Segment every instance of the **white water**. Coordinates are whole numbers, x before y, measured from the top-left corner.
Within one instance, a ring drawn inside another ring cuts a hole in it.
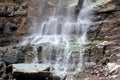
[[[37,21],[33,22],[33,28],[31,28],[33,33],[34,34],[30,36],[26,38],[25,38],[24,42],[21,44],[25,44],[23,45],[30,43],[30,44],[39,45],[44,43],[45,44],[51,47],[46,49],[48,49],[47,53],[45,48],[45,50],[43,50],[42,55],[45,57],[42,57],[43,64],[44,63],[50,63],[54,68],[55,73],[59,75],[74,74],[74,73],[83,71],[84,69],[83,65],[84,61],[84,48],[81,48],[82,45],[87,44],[88,41],[87,36],[87,32],[92,22],[91,21],[92,18],[91,13],[92,8],[88,8],[90,7],[88,6],[92,4],[90,0],[85,0],[82,8],[76,20],[74,18],[74,13],[75,7],[74,7],[71,5],[64,7],[62,6],[64,0],[58,0],[58,5],[55,7],[58,7],[54,9],[52,15],[48,17],[45,21],[43,21],[41,25],[39,23],[41,22]],[[73,54],[72,46],[76,46],[80,49],[74,53]],[[35,54],[35,61],[32,62],[38,62],[36,49]],[[65,14],[63,14],[62,9],[63,8],[67,8],[65,9],[67,10]],[[55,59],[52,58],[53,54]],[[72,41],[70,40],[74,38],[74,40]],[[37,29],[32,29],[35,28]],[[71,79],[66,79],[69,80]],[[50,2],[49,4],[51,4]],[[62,49],[61,47],[62,45]],[[56,50],[57,49],[59,50]]]

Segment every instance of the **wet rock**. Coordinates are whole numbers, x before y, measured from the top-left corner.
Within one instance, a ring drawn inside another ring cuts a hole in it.
[[[52,80],[66,80],[69,75],[65,74],[60,74],[59,71],[53,71]]]
[[[79,0],[71,0],[67,1],[69,0],[64,0],[60,6],[63,7],[70,6],[73,5],[71,6],[76,5],[77,5],[78,1]],[[57,1],[53,0],[51,0],[47,3],[54,5],[56,5],[56,7],[59,1],[55,0]]]
[[[37,51],[38,50],[34,49],[34,46],[30,45],[26,45],[22,47],[24,48],[20,49],[22,50],[20,54],[18,55],[21,60],[25,61],[25,63],[30,63],[34,62],[35,56],[38,56]]]
[[[51,65],[45,64],[14,64],[12,65],[13,69],[13,75],[15,79],[19,80],[23,79],[26,80],[30,79],[29,80],[41,79],[39,80],[51,80],[52,74],[49,70],[50,66]]]
[[[17,63],[24,63],[25,61],[25,57],[23,52],[23,48],[25,47],[21,46],[13,46],[14,49],[15,47],[16,53],[17,55],[15,56],[19,59],[17,59]]]
[[[39,54],[40,53],[41,53],[43,49],[42,45],[41,47],[40,45],[37,50]]]
[[[8,56],[3,55],[2,58],[2,59],[7,65],[15,63],[17,63],[17,58],[16,57]]]
[[[75,13],[78,15],[80,11],[81,7],[82,9],[83,1],[85,0],[79,0],[77,6],[76,5],[76,9]]]
[[[43,46],[39,46],[37,49],[38,56],[40,63],[42,59],[42,54]]]
[[[48,64],[44,64],[32,63],[30,64],[26,63],[23,63],[19,64],[12,64],[13,70],[13,72],[17,72],[30,73],[34,73],[41,72],[44,71],[42,72],[46,71],[50,71],[50,65]],[[24,67],[23,68],[23,66],[24,66]]]

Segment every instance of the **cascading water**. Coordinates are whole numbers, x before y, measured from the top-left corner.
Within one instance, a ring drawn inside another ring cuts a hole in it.
[[[25,39],[25,40],[21,43],[25,45],[29,43],[35,45],[45,45],[43,46],[48,48],[43,48],[42,52],[42,56],[41,61],[44,63],[49,63],[53,66],[55,73],[59,75],[74,74],[74,73],[83,71],[84,67],[83,68],[84,58],[84,48],[82,48],[82,45],[87,44],[87,32],[90,26],[92,16],[91,15],[91,10],[93,9],[88,6],[91,5],[91,1],[89,0],[84,0],[83,6],[78,15],[77,19],[75,19],[75,7],[72,5],[63,6],[63,1],[65,2],[66,0],[57,0],[57,5],[55,5],[51,2],[50,1],[52,0],[49,0],[48,3],[54,5],[55,7],[52,12],[52,15],[47,18],[46,20],[42,21],[42,22],[41,26],[39,20],[35,22],[33,22],[33,26],[31,26],[37,29],[35,30],[34,28],[33,33],[34,34],[26,38]],[[37,53],[38,53],[36,49],[34,49],[35,55],[37,55]],[[35,56],[35,61],[32,62],[37,62],[36,60],[38,60],[36,56]],[[71,3],[75,1],[75,0],[70,0],[69,2],[71,1]],[[77,50],[75,49],[72,48],[77,48]],[[71,79],[66,79],[69,80]],[[62,11],[64,12],[61,12]]]

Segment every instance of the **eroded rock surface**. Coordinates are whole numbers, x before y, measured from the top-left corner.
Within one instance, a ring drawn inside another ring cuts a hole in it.
[[[26,29],[26,20],[28,8],[28,2],[24,0],[16,0],[18,1],[14,0],[2,0],[4,1],[0,1],[0,38],[1,38],[0,42],[0,46],[4,46],[12,44],[15,44],[19,42],[21,37],[21,34],[24,34]]]
[[[91,46],[90,51],[91,52],[90,57],[90,61],[94,61],[96,64],[96,66],[92,66],[91,69],[92,67],[94,71],[92,71],[92,74],[95,75],[90,78],[95,79],[93,78],[99,79],[103,79],[107,80],[111,79],[114,80],[118,79],[119,75],[119,68],[116,68],[117,65],[118,67],[120,63],[119,59],[120,49],[120,35],[119,37],[120,27],[119,23],[120,21],[120,11],[119,0],[98,0],[95,2],[99,5],[95,5],[97,6],[97,10],[94,12],[95,18],[93,25],[93,26],[90,27],[90,31],[88,33],[89,40],[91,40],[91,43],[95,44]],[[112,64],[116,64],[115,65],[113,69],[115,68],[117,70],[115,70],[112,72],[109,71],[109,69],[111,69],[106,67],[111,67]],[[99,3],[101,4],[98,4]],[[111,77],[108,77],[109,76]]]
[[[85,63],[84,64],[84,68],[83,72],[77,73],[74,75],[75,79],[74,80],[81,78],[80,79],[82,80],[87,79],[94,80],[111,80],[109,79],[115,80],[119,80],[120,72],[120,24],[120,0],[94,0],[94,4],[90,7],[94,7],[94,11],[93,15],[95,16],[93,21],[93,25],[90,28],[88,32],[88,36],[90,43],[83,46],[86,48],[84,58]],[[15,2],[9,2],[10,6],[7,7],[8,4],[5,5],[7,6],[3,6],[4,0],[0,2],[0,45],[2,46],[12,44],[11,42],[18,43],[22,37],[18,35],[25,34],[25,29],[26,29],[25,25],[26,23],[27,3],[26,1],[20,2],[23,0],[15,0]],[[31,6],[28,11],[29,12],[29,16],[32,15],[32,17],[36,17],[36,20],[43,20],[48,16],[52,14],[52,11],[56,8],[57,10],[57,1],[51,0],[48,3],[44,1],[46,0],[40,0],[44,2],[44,5],[40,3],[36,3],[37,1],[36,2],[31,0]],[[33,46],[31,48],[31,45],[28,45],[24,46],[13,47],[12,46],[13,50],[11,48],[8,52],[6,48],[1,48],[0,53],[1,56],[4,53],[11,55],[18,58],[18,63],[23,63],[25,62],[30,63],[32,62],[34,57],[35,57],[33,53],[34,53]],[[52,59],[55,60],[55,56],[60,52],[64,52],[64,50],[60,47],[56,48],[52,46],[40,46],[40,50],[38,47],[38,61],[43,63],[42,58],[46,57],[44,53],[55,53],[53,54],[52,55]],[[72,54],[73,54],[70,59],[70,60],[72,64],[73,58],[74,56],[74,58],[78,57],[74,54],[77,54],[79,49],[81,48],[77,47],[74,47],[73,50]],[[41,11],[39,17],[35,15],[40,11]],[[62,7],[66,6],[70,3],[67,3],[62,5]],[[41,8],[39,9],[33,6],[38,6],[38,4]],[[73,1],[71,5],[75,4],[77,3]],[[0,66],[3,66],[2,62],[0,62]],[[42,12],[42,9],[46,9],[46,10]],[[77,9],[79,9],[79,5],[78,4]],[[61,14],[65,14],[65,12]],[[2,73],[3,69],[1,69]]]

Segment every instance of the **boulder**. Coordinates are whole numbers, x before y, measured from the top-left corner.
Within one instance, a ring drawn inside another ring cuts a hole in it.
[[[6,56],[4,55],[3,54],[2,59],[7,65],[12,64],[17,62],[17,58],[12,56]]]
[[[52,80],[50,79],[52,75],[52,73],[50,71],[50,65],[48,64],[39,64],[35,63],[34,65],[34,63],[30,64],[22,63],[24,64],[13,64],[12,67],[13,67],[12,72],[15,79],[20,80]]]
[[[21,63],[17,64],[12,64],[13,69],[13,73],[16,72],[30,73],[35,73],[42,72],[47,71],[45,72],[50,71],[50,65],[49,64],[45,64],[31,63],[32,64],[24,63]]]

